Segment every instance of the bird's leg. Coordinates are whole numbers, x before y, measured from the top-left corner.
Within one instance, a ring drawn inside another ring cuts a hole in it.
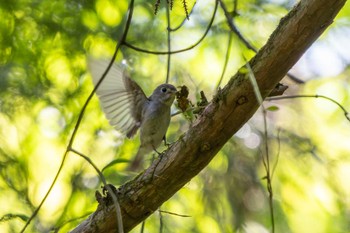
[[[163,137],[164,143],[165,146],[169,148],[172,143],[167,143],[167,142],[165,134]]]
[[[162,154],[162,153],[157,151],[155,147],[152,145],[153,151],[156,152],[160,157]]]
[[[158,164],[156,164],[151,176],[151,180],[153,180],[154,174],[157,168],[163,157],[163,151],[162,153],[158,152],[154,146],[152,145],[153,150],[158,154],[159,158],[158,162],[156,163]],[[153,159],[152,164],[154,160],[154,156]]]
[[[165,147],[166,146],[168,146],[166,139],[166,138],[165,134],[163,137]]]

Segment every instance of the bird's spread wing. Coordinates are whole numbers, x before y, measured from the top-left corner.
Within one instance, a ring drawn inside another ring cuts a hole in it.
[[[100,100],[101,105],[104,112],[111,125],[117,130],[126,134],[130,138],[136,133],[138,128],[140,127],[141,121],[142,108],[148,100],[144,93],[137,83],[130,78],[122,66],[114,64],[109,71],[107,75],[99,86],[96,92]],[[89,60],[89,66],[94,85],[96,86],[108,66],[109,62],[104,60],[99,61],[93,60]]]

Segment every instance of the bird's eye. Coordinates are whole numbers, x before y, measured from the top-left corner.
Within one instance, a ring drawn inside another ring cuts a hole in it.
[[[167,88],[163,87],[162,89],[161,87],[161,91],[164,93],[168,92],[167,91]]]

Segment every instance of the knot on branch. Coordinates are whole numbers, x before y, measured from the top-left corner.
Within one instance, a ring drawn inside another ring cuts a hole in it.
[[[102,188],[102,194],[98,191],[95,192],[95,197],[100,206],[105,206],[105,207],[110,205],[113,204],[113,200],[111,195],[118,195],[117,196],[121,193],[120,192],[116,187],[111,184],[108,184]],[[110,193],[111,190],[114,193],[112,194]]]
[[[236,103],[239,105],[242,105],[248,102],[248,98],[245,96],[241,96],[237,99]]]
[[[205,143],[201,145],[200,150],[202,152],[208,151],[212,148],[211,147],[209,143]]]

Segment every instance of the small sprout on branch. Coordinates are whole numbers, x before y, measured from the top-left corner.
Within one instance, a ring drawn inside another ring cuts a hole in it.
[[[198,108],[193,112],[196,114],[201,114],[203,111],[204,107],[208,105],[209,102],[208,101],[203,91],[200,91],[200,101],[198,102],[197,103]]]
[[[283,94],[284,93],[287,88],[288,90],[288,86],[284,85],[280,83],[279,82],[271,92],[270,91],[269,97],[275,96],[279,96]]]

